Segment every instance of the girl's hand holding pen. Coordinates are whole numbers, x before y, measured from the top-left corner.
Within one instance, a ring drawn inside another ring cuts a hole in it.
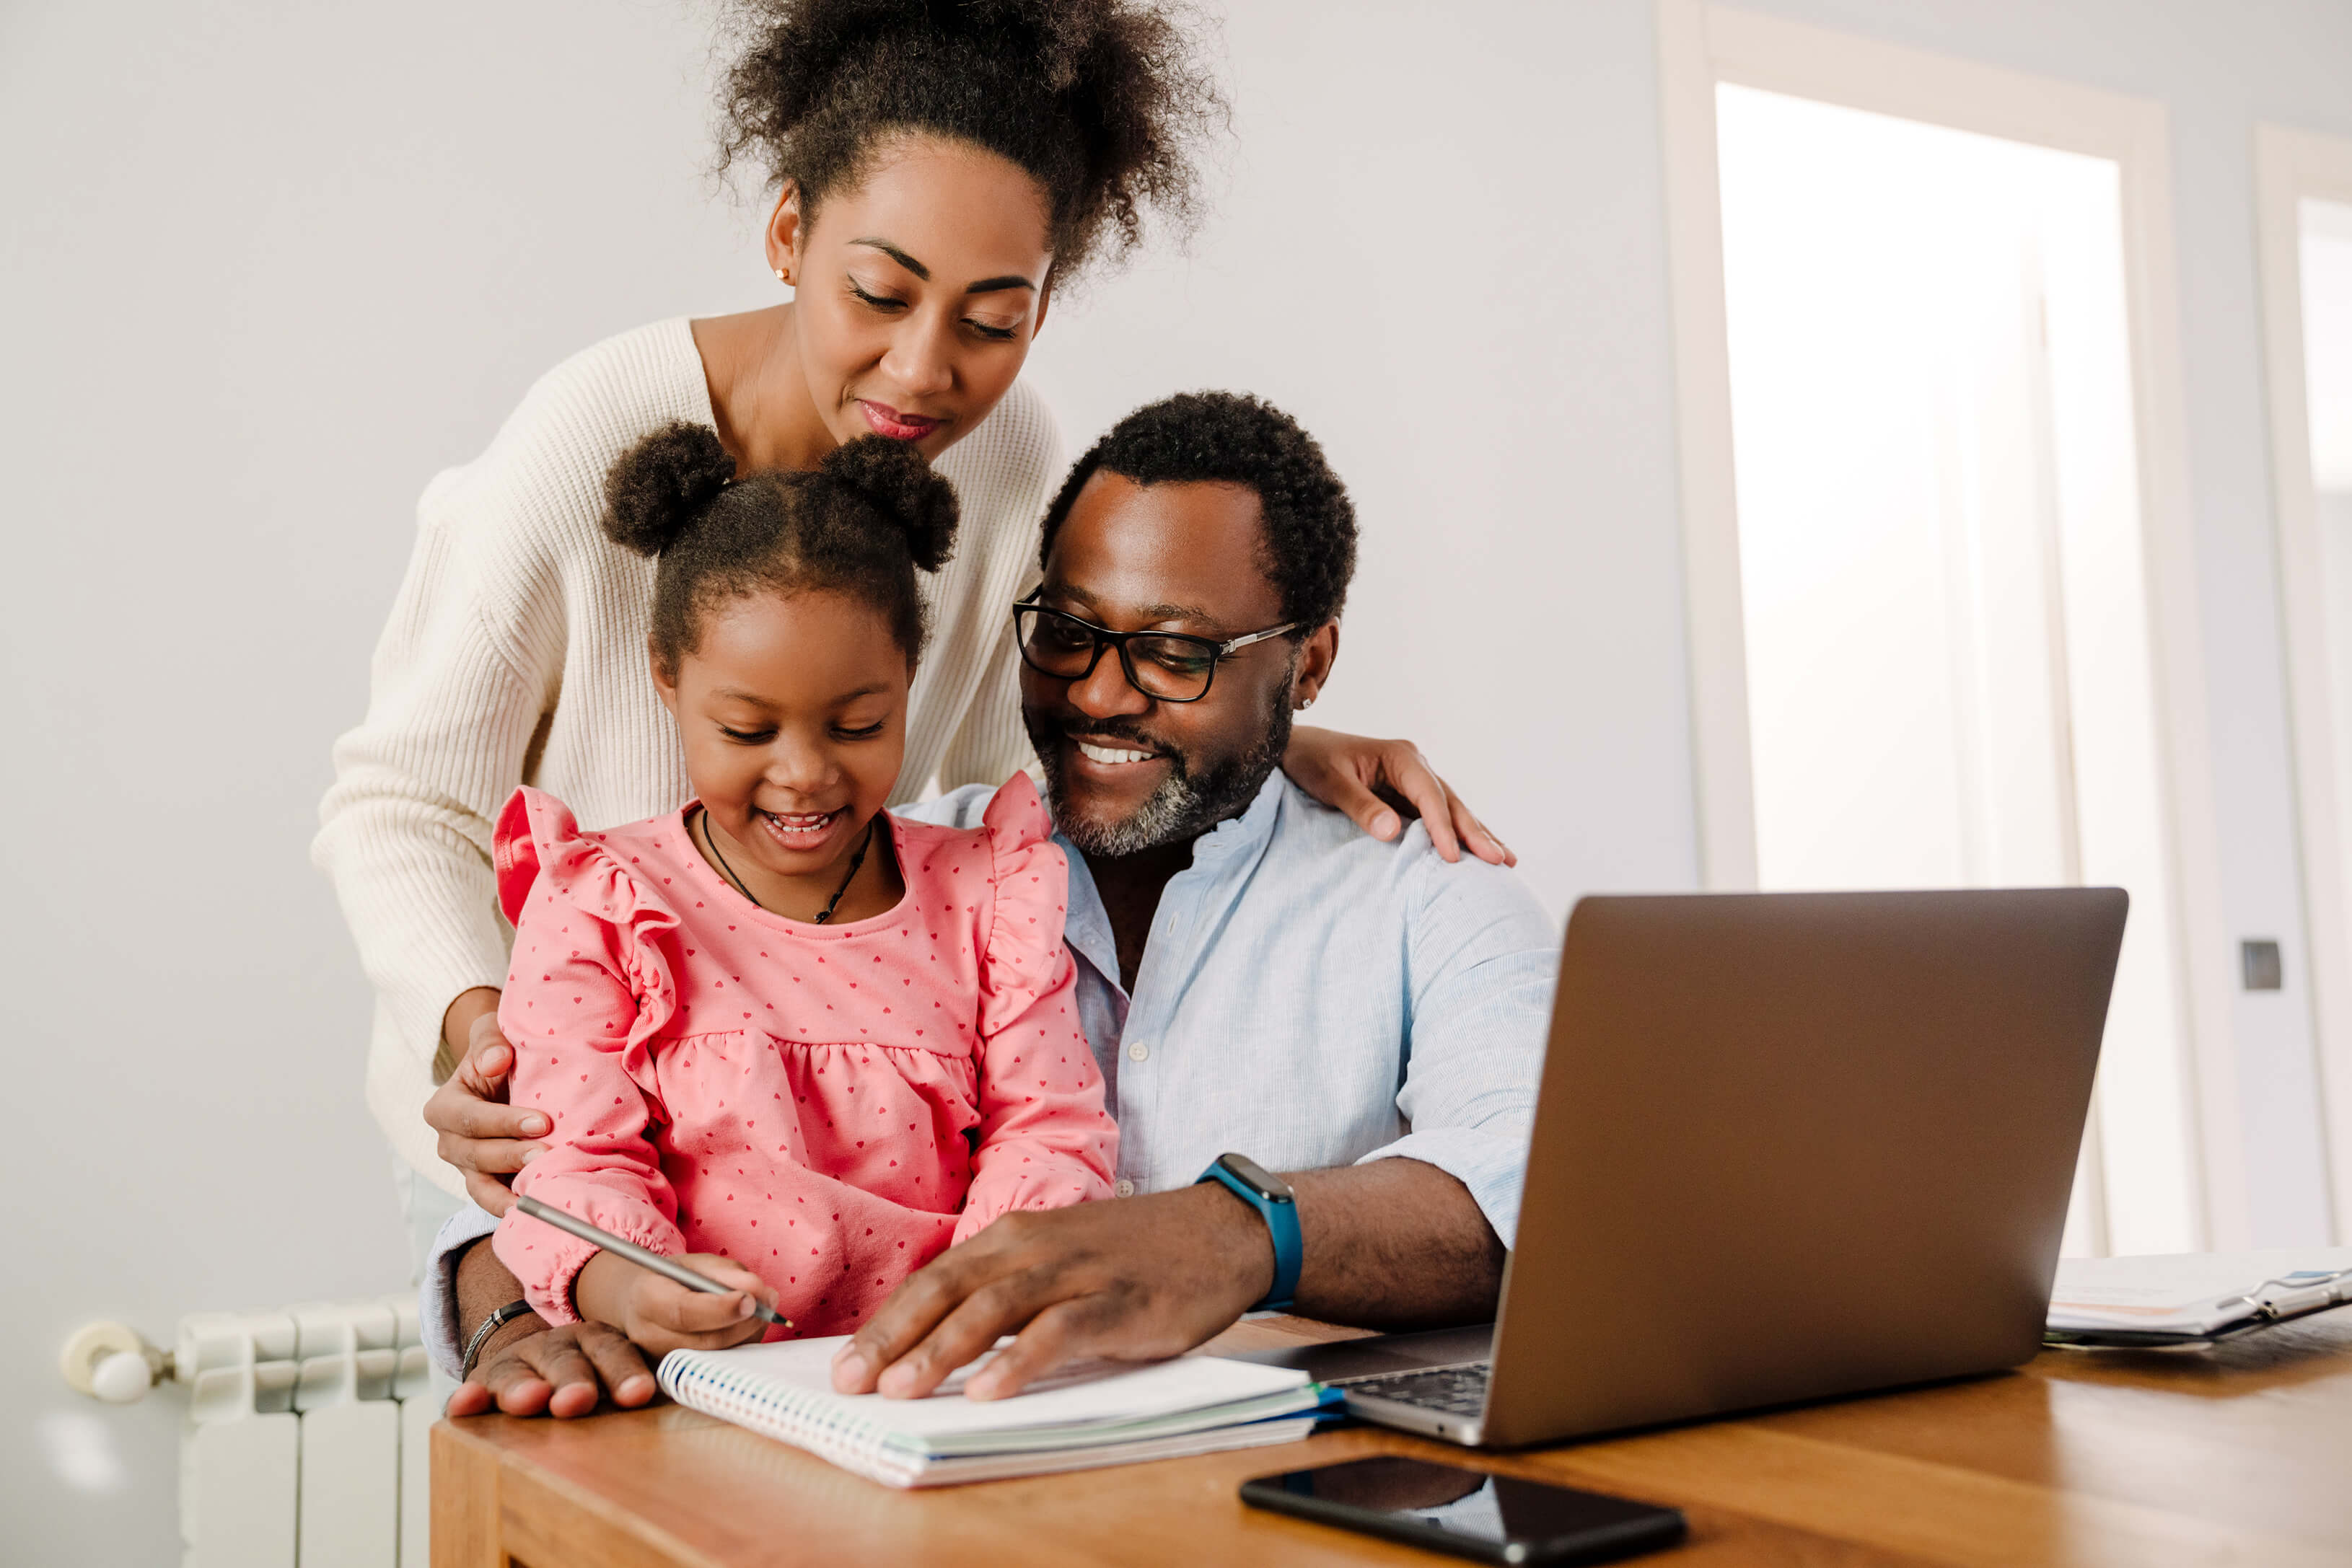
[[[600,1251],[583,1267],[574,1282],[574,1301],[582,1317],[618,1326],[636,1345],[656,1357],[673,1349],[719,1349],[760,1339],[769,1325],[754,1313],[757,1306],[775,1307],[779,1292],[730,1259],[715,1254],[688,1254],[676,1260],[716,1282],[736,1287],[731,1293],[709,1294],[692,1291],[613,1254]]]

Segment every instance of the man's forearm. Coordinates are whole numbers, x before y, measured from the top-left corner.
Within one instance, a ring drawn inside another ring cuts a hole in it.
[[[1412,1158],[1401,1157],[1285,1176],[1297,1195],[1305,1258],[1294,1302],[1301,1315],[1367,1327],[1400,1329],[1484,1321],[1495,1315],[1507,1253],[1474,1197],[1460,1181],[1437,1167]]]
[[[459,1259],[455,1274],[460,1354],[466,1342],[493,1312],[524,1296],[520,1281],[499,1260],[486,1237],[470,1244]],[[527,1312],[502,1326],[479,1350],[477,1362],[487,1360],[503,1346],[549,1326],[534,1312]]]

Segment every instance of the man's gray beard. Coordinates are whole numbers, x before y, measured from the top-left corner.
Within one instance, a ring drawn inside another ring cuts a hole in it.
[[[1077,819],[1064,811],[1058,747],[1039,747],[1046,779],[1048,804],[1059,832],[1089,859],[1120,857],[1199,836],[1222,821],[1244,813],[1288,749],[1293,716],[1282,698],[1288,685],[1278,685],[1266,729],[1259,744],[1228,762],[1206,770],[1197,779],[1187,774],[1182,758],[1171,754],[1171,773],[1139,809],[1121,821],[1108,824]]]

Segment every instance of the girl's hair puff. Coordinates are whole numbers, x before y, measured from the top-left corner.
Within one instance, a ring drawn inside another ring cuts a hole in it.
[[[606,476],[604,529],[615,544],[656,559],[651,636],[654,655],[667,677],[698,645],[702,623],[714,606],[757,593],[835,592],[862,601],[885,617],[911,669],[921,653],[929,621],[914,573],[937,570],[951,554],[959,512],[953,489],[909,444],[868,435],[835,449],[814,471],[766,471],[735,478],[735,464],[711,427],[676,421],[645,437],[615,461]]]

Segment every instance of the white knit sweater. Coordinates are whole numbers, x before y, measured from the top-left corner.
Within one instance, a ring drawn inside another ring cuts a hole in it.
[[[367,1102],[399,1154],[447,1190],[461,1190],[421,1118],[444,1013],[460,992],[504,983],[509,934],[498,911],[490,857],[492,821],[513,789],[526,781],[560,797],[587,828],[615,826],[675,810],[690,796],[679,740],[647,673],[653,563],[614,546],[600,529],[603,481],[613,460],[646,433],[673,419],[713,423],[705,371],[685,318],[629,331],[588,350],[541,378],[477,461],[436,476],[420,499],[418,543],[373,661],[366,719],[339,740],[312,860],[331,875],[378,998],[367,1074]],[[1034,582],[1036,528],[1062,465],[1057,433],[1044,402],[1018,382],[981,426],[944,454],[939,467],[956,486],[962,516],[953,560],[924,586],[934,629],[912,689],[905,766],[894,800],[919,795],[927,783],[1000,782],[1033,760],[1020,718],[1009,605]]]

